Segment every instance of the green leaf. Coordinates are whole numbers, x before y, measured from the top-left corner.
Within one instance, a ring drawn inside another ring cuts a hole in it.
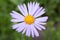
[[[23,3],[25,1],[23,0],[9,0],[12,2],[17,5]]]

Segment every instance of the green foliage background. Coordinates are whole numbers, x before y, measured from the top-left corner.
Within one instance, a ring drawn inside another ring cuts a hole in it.
[[[60,0],[0,0],[0,40],[32,40],[32,38],[30,37],[25,37],[27,36],[20,34],[22,33],[19,33],[14,30],[13,30],[11,26],[12,26],[12,23],[10,22],[11,18],[10,14],[12,10],[14,10],[18,11],[17,6],[19,4],[25,3],[26,4],[31,1],[34,2],[35,1],[36,3],[36,1],[40,3],[40,5],[44,7],[46,9],[46,13],[45,16],[46,14],[49,18],[47,24],[47,30],[43,31],[45,36],[45,40],[60,40]]]

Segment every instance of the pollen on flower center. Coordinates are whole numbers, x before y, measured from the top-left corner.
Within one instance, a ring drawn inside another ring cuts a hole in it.
[[[28,24],[30,24],[34,23],[35,19],[32,15],[27,15],[29,16],[26,16],[24,21]]]

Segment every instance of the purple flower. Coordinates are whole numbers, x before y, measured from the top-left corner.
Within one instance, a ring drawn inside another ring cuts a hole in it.
[[[39,16],[43,15],[45,13],[45,9],[42,7],[39,6],[39,3],[35,2],[32,3],[32,2],[28,3],[27,7],[25,4],[22,4],[22,5],[18,5],[18,8],[23,15],[20,14],[17,12],[16,11],[12,11],[12,13],[9,14],[12,16],[13,19],[11,20],[11,22],[18,22],[18,23],[12,26],[13,29],[16,29],[16,31],[18,31],[18,32],[22,32],[22,34],[26,33],[26,36],[29,36],[32,35],[32,37],[34,37],[34,35],[37,37],[39,36],[39,34],[38,32],[37,29],[41,31],[42,29],[47,29],[43,25],[46,25],[46,23],[45,22],[47,21],[48,17],[46,16],[45,17],[41,17],[39,18]],[[20,21],[21,23],[19,23]],[[23,16],[24,15],[24,16]]]

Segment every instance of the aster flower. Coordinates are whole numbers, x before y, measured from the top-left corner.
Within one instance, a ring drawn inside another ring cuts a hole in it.
[[[11,27],[14,29],[16,29],[16,31],[21,32],[22,32],[22,34],[26,33],[26,36],[30,36],[30,34],[33,38],[34,36],[38,37],[39,35],[39,34],[37,30],[37,29],[41,31],[43,30],[41,29],[47,29],[42,25],[46,25],[46,22],[48,18],[47,16],[43,17],[38,17],[44,14],[45,13],[45,9],[43,7],[39,6],[39,3],[35,2],[32,3],[33,2],[28,3],[27,7],[25,4],[19,5],[18,4],[18,8],[23,15],[22,15],[15,11],[11,11],[13,12],[9,14],[13,17],[12,18],[11,22],[17,22],[17,24],[15,24]]]

